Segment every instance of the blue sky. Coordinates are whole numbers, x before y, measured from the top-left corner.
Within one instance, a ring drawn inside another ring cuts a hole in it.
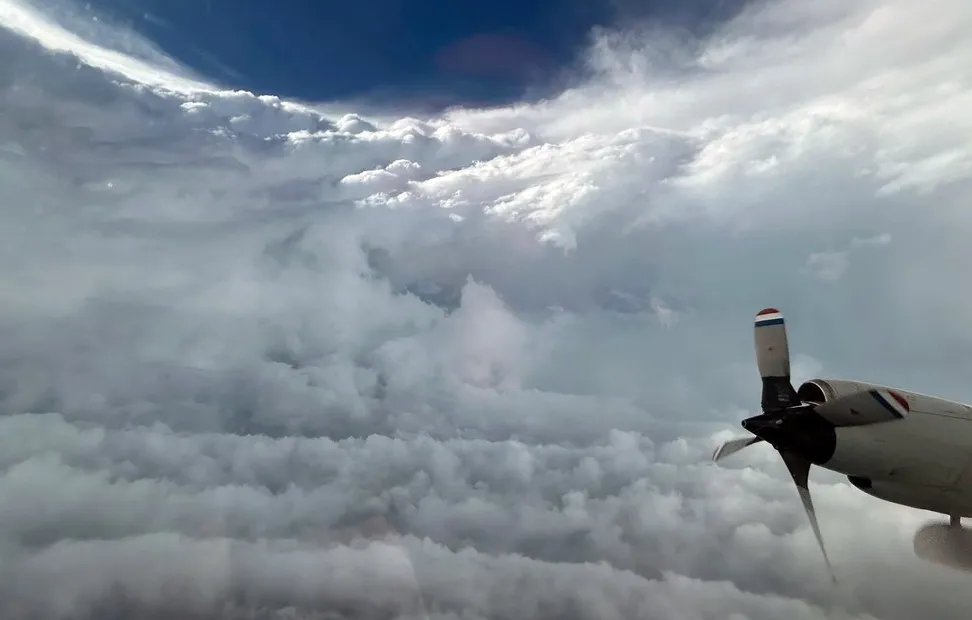
[[[593,26],[612,26],[647,18],[699,32],[726,17],[739,7],[743,0],[454,0],[280,0],[95,0],[88,5],[134,28],[179,61],[229,86],[308,100],[363,98],[374,101],[404,101],[433,108],[457,103],[492,104],[555,90],[566,69],[574,66]]]

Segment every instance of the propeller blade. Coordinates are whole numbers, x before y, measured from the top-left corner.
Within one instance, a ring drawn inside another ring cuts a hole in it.
[[[718,447],[713,454],[713,461],[716,462],[741,450],[747,447],[764,440],[758,437],[744,437],[729,440]]]
[[[808,481],[811,462],[794,452],[786,450],[780,450],[781,455],[792,478],[797,487],[802,502],[831,577],[832,581],[836,584],[837,582],[835,574],[826,551],[816,516],[814,507],[808,487]]]
[[[761,404],[764,412],[772,412],[781,411],[801,404],[790,380],[790,357],[788,347],[787,333],[782,313],[774,308],[766,308],[757,313],[754,323],[754,335],[757,365],[763,383]]]

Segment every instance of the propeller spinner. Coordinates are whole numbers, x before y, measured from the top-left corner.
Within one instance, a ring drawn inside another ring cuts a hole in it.
[[[810,466],[815,462],[825,462],[836,440],[833,424],[819,414],[815,404],[801,402],[791,382],[787,334],[782,313],[774,308],[766,308],[756,315],[754,328],[757,364],[762,380],[762,414],[744,420],[741,425],[755,437],[732,439],[720,446],[713,455],[713,460],[718,461],[751,445],[764,441],[770,444],[779,452],[796,486],[832,580],[836,583],[836,578],[821,535],[808,485]]]

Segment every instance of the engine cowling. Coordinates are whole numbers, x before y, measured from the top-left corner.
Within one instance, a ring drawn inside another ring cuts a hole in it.
[[[797,394],[800,401],[818,404],[830,402],[838,398],[873,389],[882,389],[883,386],[850,380],[828,379],[811,379],[800,385]]]
[[[905,418],[910,412],[912,404],[909,400],[907,393],[882,386],[858,381],[813,379],[802,384],[797,392],[797,396],[802,403],[811,404],[818,415],[837,427],[860,426],[889,422]]]

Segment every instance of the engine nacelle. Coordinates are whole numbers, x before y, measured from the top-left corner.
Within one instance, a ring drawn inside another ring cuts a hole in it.
[[[873,384],[849,380],[827,379],[812,379],[801,384],[797,392],[800,401],[821,404],[833,401],[838,398],[848,396],[860,392],[883,387]]]

